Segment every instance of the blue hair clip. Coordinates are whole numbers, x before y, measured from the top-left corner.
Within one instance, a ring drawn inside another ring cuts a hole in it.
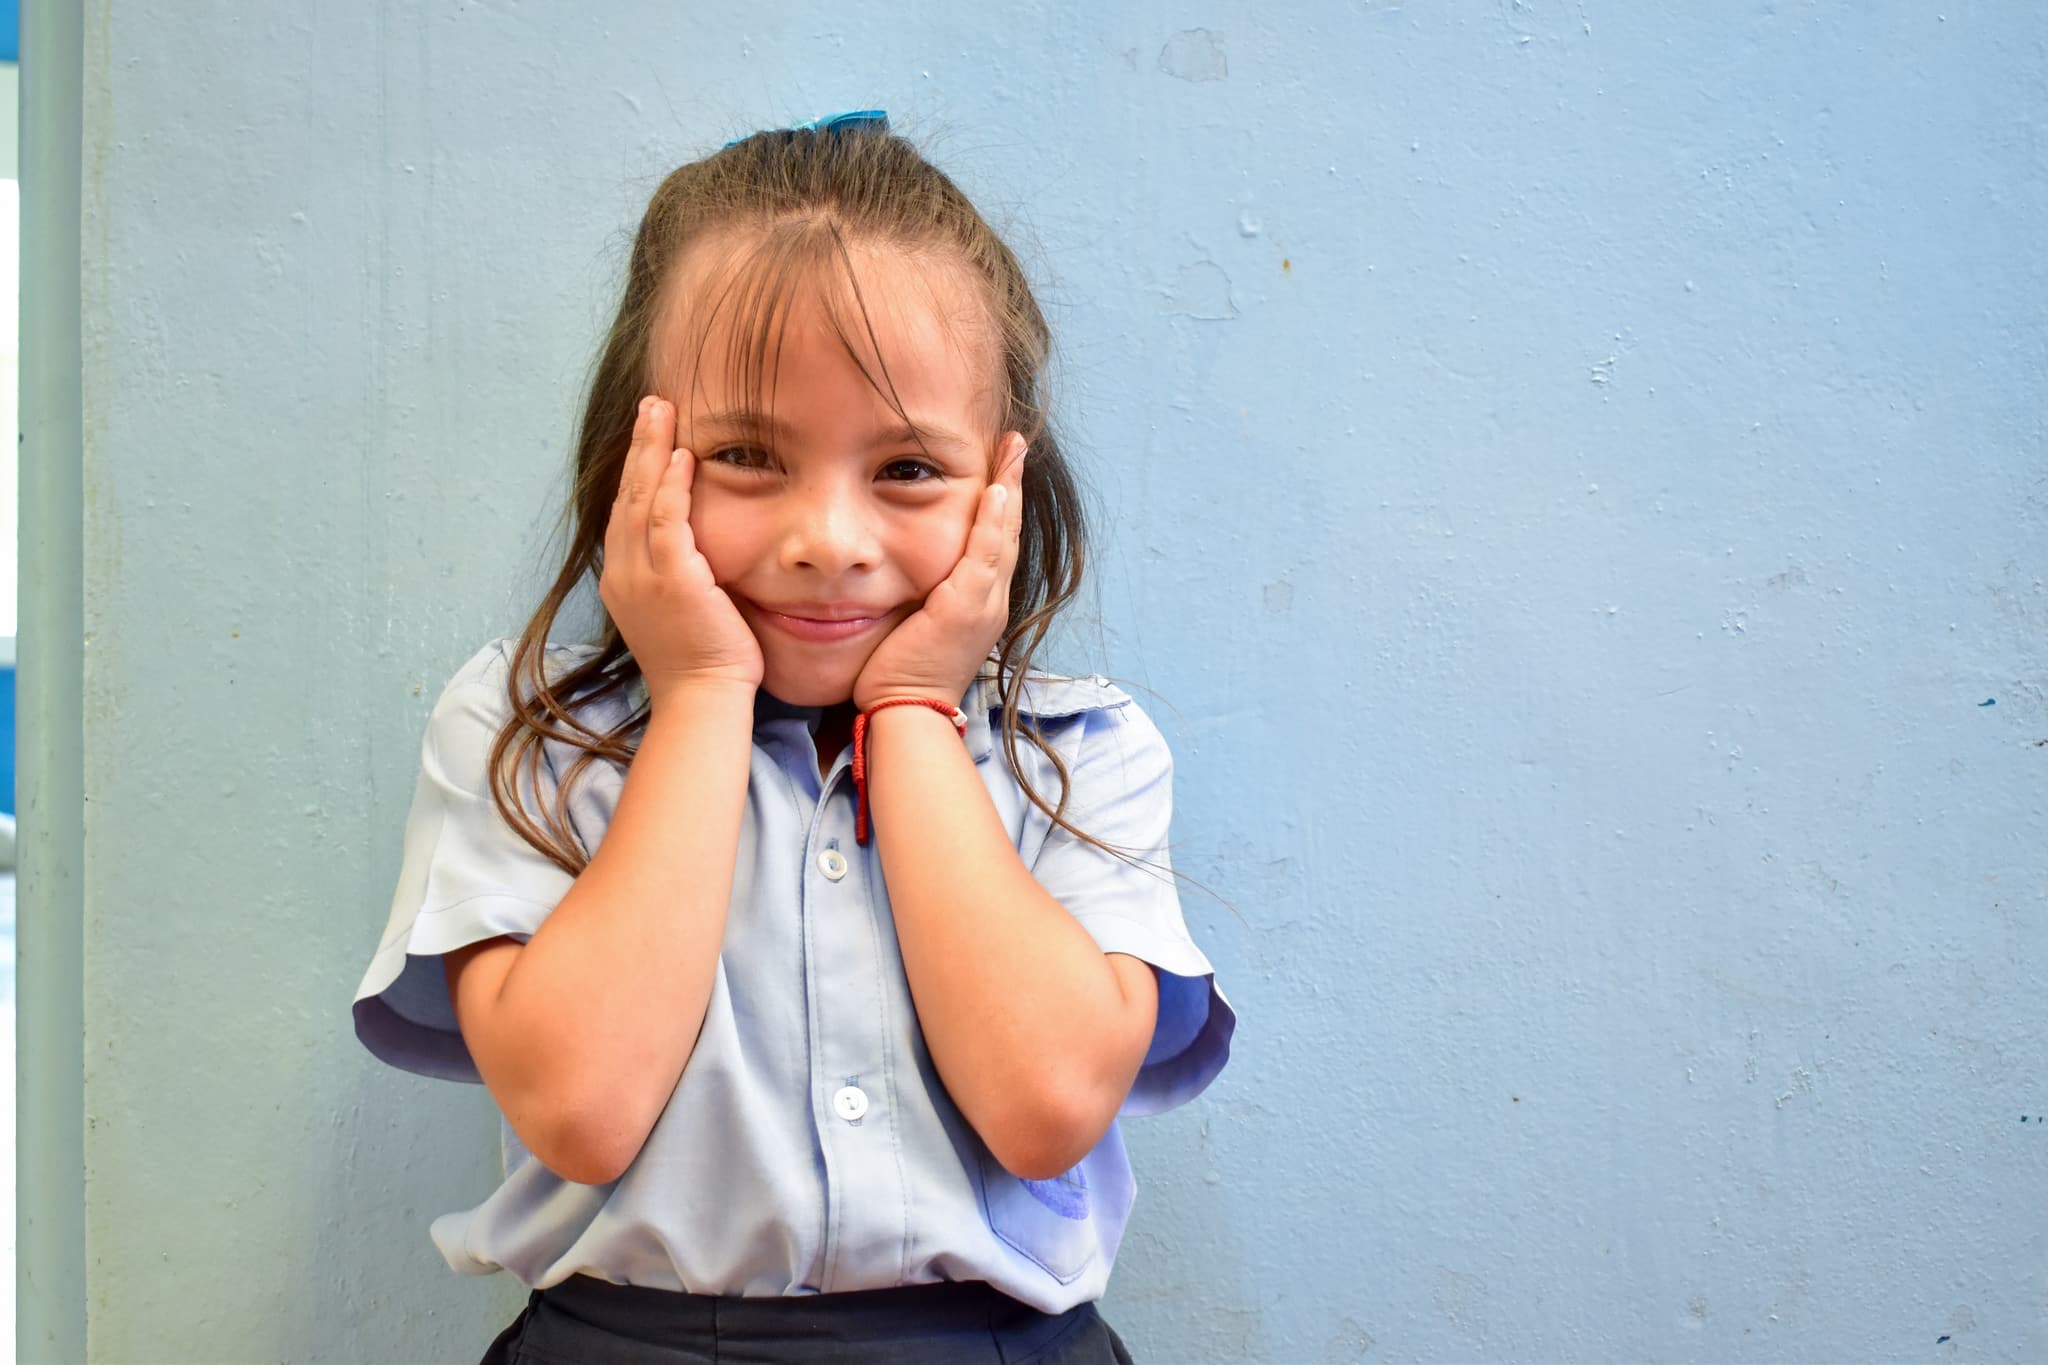
[[[887,132],[889,127],[886,112],[878,108],[833,114],[792,125],[786,131],[814,130],[821,133],[855,129],[883,133]],[[730,140],[724,146],[730,148],[745,138]]]

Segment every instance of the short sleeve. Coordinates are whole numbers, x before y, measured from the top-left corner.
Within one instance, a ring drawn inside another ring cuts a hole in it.
[[[447,685],[430,713],[421,745],[420,769],[404,832],[402,859],[387,924],[352,1005],[356,1036],[373,1054],[392,1065],[427,1076],[480,1083],[480,1077],[457,1026],[440,954],[497,935],[527,939],[572,885],[574,877],[534,849],[504,820],[492,797],[487,768],[494,739],[509,716],[507,641],[495,641],[470,659]],[[552,800],[551,780],[543,763],[544,798]]]
[[[1235,1025],[1235,1013],[1215,981],[1213,966],[1187,931],[1168,852],[1172,804],[1172,757],[1162,733],[1134,702],[1118,693],[1117,704],[1084,711],[1074,720],[1080,731],[1077,748],[1068,754],[1070,788],[1067,818],[1091,836],[1140,860],[1136,866],[1053,825],[1031,868],[1035,877],[1092,935],[1104,951],[1135,956],[1157,968],[1160,987],[1159,1012],[1152,1043],[1120,1114],[1134,1116],[1164,1112],[1198,1096],[1225,1066]]]

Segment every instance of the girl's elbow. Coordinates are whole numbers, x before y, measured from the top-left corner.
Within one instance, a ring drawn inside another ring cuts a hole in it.
[[[1074,1148],[1037,1148],[1012,1156],[996,1155],[1004,1169],[1021,1180],[1040,1181],[1053,1179],[1071,1170],[1092,1149],[1091,1145]]]
[[[566,1136],[552,1143],[549,1153],[535,1151],[534,1155],[551,1171],[564,1180],[583,1185],[606,1185],[618,1180],[631,1164],[638,1151],[625,1151],[619,1142],[603,1140],[602,1135],[584,1134]]]
[[[583,1185],[605,1185],[616,1181],[632,1163],[644,1138],[631,1140],[629,1129],[619,1123],[613,1114],[591,1107],[558,1109],[548,1121],[527,1123],[513,1127],[531,1155],[550,1171],[564,1180]]]
[[[1003,1146],[990,1142],[991,1152],[1005,1169],[1024,1180],[1046,1180],[1071,1170],[1103,1140],[1134,1085],[1151,1032],[1150,1009],[1146,1010],[1141,1033],[1136,1027],[1111,1056],[1077,1060],[1042,1093],[1013,1109],[1002,1127]]]
[[[1115,1117],[1121,1098],[1109,1103],[1106,1096],[1093,1095],[1080,1102],[1071,1097],[1041,1104],[1009,1125],[990,1146],[990,1152],[1004,1169],[1023,1180],[1049,1180],[1070,1171],[1099,1144]]]
[[[590,1159],[578,1156],[566,1156],[553,1159],[537,1157],[548,1169],[564,1181],[580,1185],[597,1186],[607,1185],[618,1179],[623,1172],[624,1167],[602,1159]]]
[[[568,1124],[554,1124],[540,1130],[524,1132],[516,1124],[513,1129],[530,1156],[559,1178],[576,1184],[601,1185],[616,1180],[626,1165],[588,1133]]]

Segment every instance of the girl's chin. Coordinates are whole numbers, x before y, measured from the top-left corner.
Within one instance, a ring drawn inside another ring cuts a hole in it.
[[[800,665],[778,668],[771,663],[765,670],[762,688],[776,698],[789,705],[803,707],[829,707],[851,701],[858,669],[848,672],[837,669],[827,671],[814,667],[806,669]]]
[[[813,690],[800,687],[786,689],[775,685],[771,682],[764,682],[761,687],[786,705],[797,707],[827,709],[839,705],[851,703],[851,687],[837,691],[837,695],[831,695],[828,690]]]

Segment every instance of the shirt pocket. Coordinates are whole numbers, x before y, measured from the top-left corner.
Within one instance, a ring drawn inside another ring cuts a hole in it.
[[[1092,1264],[1100,1249],[1092,1195],[1082,1164],[1048,1180],[1024,1180],[1014,1175],[985,1150],[980,1155],[981,1183],[989,1227],[1001,1241],[1063,1283],[1071,1282]]]

